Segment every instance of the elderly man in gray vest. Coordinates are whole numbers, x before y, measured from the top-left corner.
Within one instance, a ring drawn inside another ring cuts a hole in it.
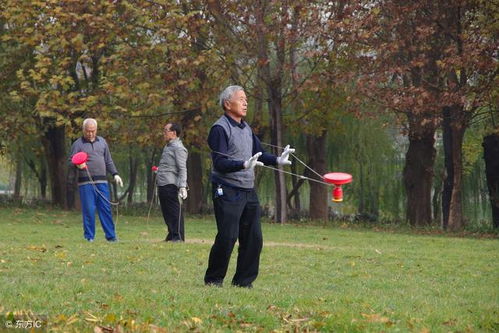
[[[243,119],[247,113],[247,98],[242,86],[229,86],[221,93],[219,101],[224,113],[212,126],[208,138],[208,143],[212,151],[212,158],[213,166],[211,176],[213,202],[218,232],[210,252],[208,266],[204,279],[206,285],[221,286],[226,275],[231,254],[237,239],[239,246],[236,271],[231,284],[240,287],[251,288],[258,274],[260,257],[263,241],[260,220],[260,205],[254,186],[255,173],[253,168],[258,165],[290,165],[289,156],[294,150],[287,146],[279,157],[264,151],[258,138],[253,132],[251,128]]]
[[[187,169],[186,164],[188,153],[180,138],[181,132],[181,125],[174,123],[168,123],[164,128],[164,137],[167,142],[163,150],[157,173],[158,195],[163,215],[168,231],[165,241],[178,242],[183,242],[185,239],[184,226],[184,218],[182,213],[181,204],[187,197]]]

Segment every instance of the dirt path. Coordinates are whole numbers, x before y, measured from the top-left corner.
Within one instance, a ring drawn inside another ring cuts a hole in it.
[[[282,247],[305,248],[320,249],[322,250],[327,249],[329,250],[335,247],[321,245],[311,244],[300,243],[280,242],[264,241],[264,246],[275,247]],[[213,245],[213,240],[211,239],[187,239],[185,243],[190,244],[204,244]],[[152,239],[151,242],[162,242],[165,240],[159,239]]]

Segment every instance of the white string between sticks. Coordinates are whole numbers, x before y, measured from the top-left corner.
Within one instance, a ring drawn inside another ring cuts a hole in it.
[[[86,171],[92,185],[96,193],[101,196],[104,200],[108,202],[109,204],[117,206],[119,205],[119,202],[113,202],[108,199],[97,187],[88,169],[89,168],[85,168]]]
[[[297,174],[277,168],[266,165],[262,165],[262,167],[263,167],[280,172],[298,177],[298,178],[307,180],[319,183],[325,185],[329,186],[332,185],[321,180],[319,180],[302,175]],[[292,154],[296,159],[304,165],[311,170],[317,175],[322,178],[322,176],[318,174],[318,173],[311,169],[294,155],[295,154]],[[211,151],[214,153],[229,157],[233,157],[231,155],[215,151]]]
[[[315,174],[322,179],[323,178],[322,175],[321,175],[310,167],[304,162],[297,157],[294,153],[290,153],[293,157],[299,161],[304,166]],[[274,147],[276,148],[283,149],[285,148],[281,147],[267,143],[260,142],[262,143],[261,144],[268,146]]]

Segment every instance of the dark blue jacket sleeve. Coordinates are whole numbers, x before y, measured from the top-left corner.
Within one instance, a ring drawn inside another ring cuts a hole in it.
[[[234,160],[230,160],[228,154],[228,139],[225,132],[221,126],[216,125],[211,128],[208,138],[208,144],[212,152],[211,154],[214,168],[219,172],[224,173],[236,172],[244,168],[243,165],[245,161]]]
[[[277,156],[276,156],[265,151],[262,146],[260,141],[257,136],[253,133],[253,155],[259,152],[263,152],[262,153],[258,160],[266,165],[277,165]]]

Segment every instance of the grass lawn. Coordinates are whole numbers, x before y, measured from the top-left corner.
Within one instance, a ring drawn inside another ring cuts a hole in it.
[[[233,254],[226,282],[223,288],[203,286],[203,278],[210,248],[216,232],[214,218],[188,218],[186,222],[187,243],[164,243],[165,227],[161,218],[119,216],[117,224],[119,243],[106,243],[99,224],[95,242],[89,243],[83,240],[80,213],[67,211],[0,208],[0,326],[1,332],[13,312],[29,313],[35,316],[46,316],[50,330],[103,332],[118,331],[257,331],[323,331],[328,332],[433,331],[499,331],[499,240],[493,239],[460,238],[437,235],[422,235],[330,227],[263,224],[264,242],[259,276],[250,290],[229,286],[234,272],[236,249]]]

